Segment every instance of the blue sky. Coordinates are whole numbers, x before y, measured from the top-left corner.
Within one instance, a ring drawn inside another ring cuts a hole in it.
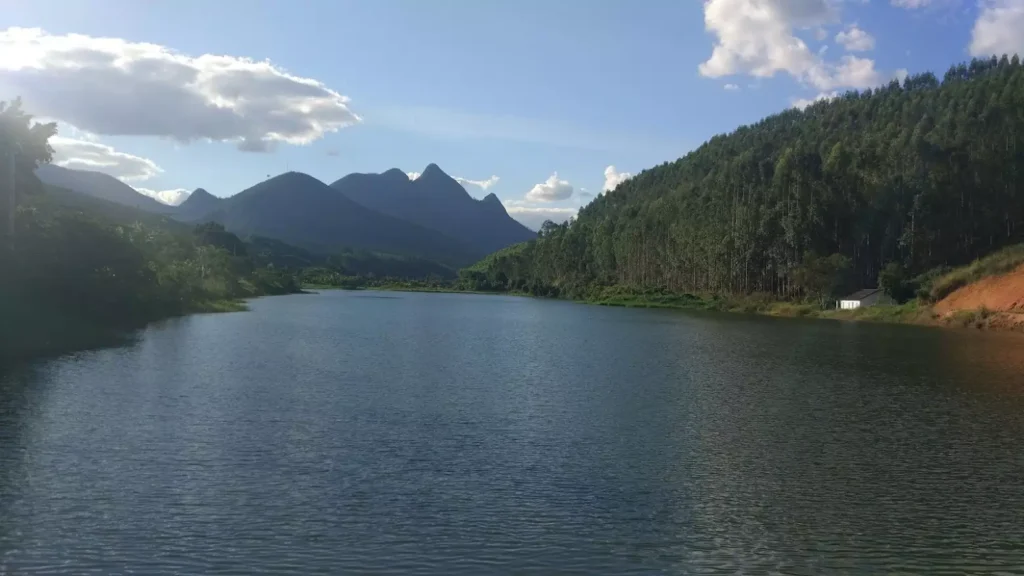
[[[1024,0],[860,0],[560,1],[376,0],[242,1],[33,0],[6,3],[0,28],[0,99],[23,95],[27,109],[63,123],[57,159],[72,167],[91,167],[115,174],[138,188],[157,192],[202,187],[219,196],[232,195],[272,174],[295,169],[329,182],[351,172],[378,172],[393,167],[416,173],[433,161],[453,176],[488,185],[464,184],[475,198],[494,191],[514,215],[534,227],[545,217],[565,218],[593,195],[629,174],[679,157],[714,135],[815,98],[883,83],[903,72],[937,71],[975,55],[1024,50]],[[257,94],[261,103],[227,116],[202,108]],[[238,72],[240,59],[270,62],[270,66]],[[179,68],[208,80],[193,91]],[[265,151],[240,151],[243,137],[257,143]],[[144,65],[174,55],[176,67]],[[215,65],[202,55],[229,56]],[[13,27],[41,29],[30,34]]]

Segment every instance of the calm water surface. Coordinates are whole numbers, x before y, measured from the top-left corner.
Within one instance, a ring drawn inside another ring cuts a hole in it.
[[[613,574],[1024,573],[1024,337],[956,331],[604,308],[529,299],[460,295],[336,292],[256,300],[250,313],[188,317],[152,327],[133,345],[46,362],[0,376],[0,574],[468,574],[503,573]]]

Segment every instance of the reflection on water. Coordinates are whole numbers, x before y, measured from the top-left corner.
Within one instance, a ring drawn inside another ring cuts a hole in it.
[[[336,292],[257,300],[251,313],[175,319],[145,332],[137,344],[41,364],[0,379],[0,573],[388,573],[399,574],[560,573],[1007,573],[1024,565],[1024,339],[1014,335],[591,307],[527,299],[429,294],[390,294],[388,299]]]

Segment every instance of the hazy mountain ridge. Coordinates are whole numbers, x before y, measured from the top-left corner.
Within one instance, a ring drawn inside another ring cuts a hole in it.
[[[458,239],[486,253],[490,253],[510,245],[535,238],[537,234],[509,216],[500,201],[493,193],[481,200],[474,199],[463,186],[434,164],[429,164],[417,179],[412,180],[402,171],[394,169],[378,174],[355,173],[333,182],[330,186],[360,204],[377,211],[415,223]]]
[[[221,222],[229,230],[242,235],[256,235],[279,239],[294,245],[320,252],[332,252],[347,247],[426,257],[452,265],[459,265],[473,259],[479,252],[445,235],[375,211],[360,205],[311,176],[296,172],[288,172],[260,183],[234,196],[222,200],[216,210],[206,215],[202,219]]]
[[[170,214],[175,212],[175,207],[169,206],[141,193],[113,176],[100,172],[65,168],[54,164],[44,164],[35,170],[36,177],[44,184],[86,194],[100,199],[157,213]]]
[[[327,253],[345,247],[419,256],[437,260],[449,265],[464,265],[503,247],[536,237],[535,233],[510,217],[494,193],[478,201],[435,164],[430,164],[418,179],[412,181],[402,170],[394,169],[378,174],[350,174],[330,186],[306,174],[291,172],[266,180],[230,197],[219,198],[199,187],[179,206],[169,206],[139,192],[114,177],[103,173],[69,169],[51,165],[41,167],[36,174],[44,183],[157,214],[165,214],[184,222],[218,221],[235,234],[271,237],[308,249]]]
[[[202,219],[219,208],[224,200],[213,195],[202,188],[196,188],[174,212],[174,216],[179,219],[185,221],[192,221]]]

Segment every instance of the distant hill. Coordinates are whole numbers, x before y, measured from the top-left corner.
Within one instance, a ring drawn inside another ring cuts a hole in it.
[[[535,238],[537,234],[510,217],[497,197],[492,194],[481,200],[476,200],[456,181],[434,164],[429,164],[417,180],[410,180],[404,172],[395,168],[379,174],[351,174],[333,183],[331,187],[363,206],[382,213],[411,222],[459,240],[482,254],[490,253],[510,245]]]
[[[174,217],[183,221],[195,221],[200,220],[220,208],[223,200],[214,196],[202,188],[198,188],[189,195],[187,199],[174,210]]]
[[[168,206],[138,192],[114,177],[102,173],[45,165],[37,169],[37,176],[45,184],[150,213],[169,216],[189,224],[211,221],[220,222],[229,230],[242,236],[260,236],[277,239],[320,254],[332,254],[343,248],[418,257],[437,261],[446,266],[462,266],[509,245],[536,237],[535,233],[509,217],[500,201],[492,194],[481,200],[473,199],[459,183],[431,163],[417,180],[411,182],[404,172],[394,169],[381,174],[352,174],[329,186],[307,175],[291,172],[265,181],[230,198],[217,198],[202,188],[196,189],[179,207]]]
[[[26,204],[47,209],[55,213],[79,213],[110,224],[129,226],[137,222],[147,226],[160,228],[177,233],[188,233],[191,227],[164,214],[157,213],[98,198],[90,195],[47,184],[44,184],[42,193],[27,197]]]
[[[754,294],[788,300],[816,300],[820,303],[898,277],[915,278],[949,266],[965,265],[1003,247],[1024,243],[1024,65],[1018,56],[1001,56],[951,66],[941,80],[932,73],[911,75],[878,88],[848,93],[809,105],[805,110],[790,109],[711,140],[681,158],[643,171],[583,207],[574,223],[547,228],[541,238],[506,258],[489,258],[481,277],[504,288],[587,298],[615,289],[634,294]],[[1007,280],[1009,289],[985,287],[985,292],[1020,297],[1024,285]],[[988,307],[999,300],[964,299]]]
[[[357,203],[311,176],[295,172],[288,172],[260,183],[234,196],[221,200],[216,210],[202,218],[220,222],[230,231],[243,236],[253,235],[274,238],[318,253],[332,253],[344,247],[424,257],[450,265],[465,265],[483,254],[481,250],[475,250],[455,239],[412,223],[377,212]]]
[[[57,187],[89,195],[104,200],[156,213],[173,213],[174,208],[161,203],[154,199],[140,193],[133,188],[114,177],[100,172],[70,169],[52,164],[45,164],[36,169],[36,175],[43,184]]]

